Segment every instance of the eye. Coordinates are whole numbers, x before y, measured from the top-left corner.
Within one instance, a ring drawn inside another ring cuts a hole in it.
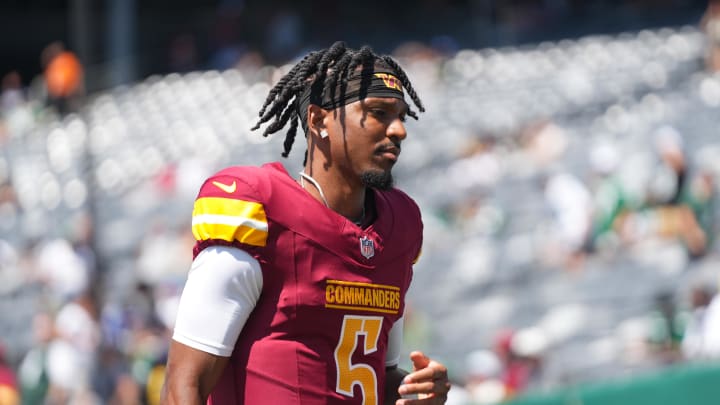
[[[375,117],[380,118],[384,118],[387,116],[387,112],[383,109],[372,109],[371,112]]]

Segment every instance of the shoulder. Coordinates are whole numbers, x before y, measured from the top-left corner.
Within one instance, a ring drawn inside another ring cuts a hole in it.
[[[282,181],[282,173],[288,176],[280,164],[259,167],[241,166],[230,167],[222,170],[209,177],[202,185],[194,204],[192,215],[192,230],[197,242],[193,253],[196,255],[205,248],[212,245],[229,245],[249,250],[265,246],[268,238],[269,226],[268,210],[273,193],[274,185]]]
[[[409,195],[398,189],[394,188],[389,190],[376,190],[376,195],[385,202],[395,218],[399,218],[405,221],[417,222],[421,225],[422,223],[421,212],[417,203]]]
[[[255,201],[262,201],[272,187],[273,183],[278,182],[283,176],[288,177],[281,164],[267,164],[259,167],[255,166],[232,166],[219,171],[206,179],[201,188],[198,194],[198,198],[211,197],[225,198],[248,199]]]
[[[417,203],[409,196],[405,193],[397,189],[380,191],[376,189],[376,203],[380,210],[387,211],[379,214],[384,228],[395,242],[400,244],[398,251],[407,251],[412,255],[413,263],[419,258],[423,237],[423,227],[421,211]]]
[[[263,178],[263,169],[259,167],[243,166],[234,166],[223,169],[207,178],[201,187],[197,198],[211,197],[226,198],[231,198],[241,196],[252,196],[259,197],[260,186]]]

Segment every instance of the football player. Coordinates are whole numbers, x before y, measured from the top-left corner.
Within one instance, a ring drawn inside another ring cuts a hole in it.
[[[283,156],[288,157],[300,124],[308,141],[304,169],[299,173],[288,173],[279,162],[256,167],[230,167],[215,174],[202,185],[192,213],[192,230],[196,240],[193,263],[182,295],[167,364],[167,378],[162,394],[166,404],[391,404],[444,404],[450,387],[446,367],[417,351],[410,354],[413,370],[409,373],[398,368],[406,295],[422,242],[421,213],[413,200],[393,186],[392,171],[407,135],[404,123],[406,117],[418,117],[405,100],[406,93],[420,112],[425,110],[406,74],[391,57],[376,55],[368,46],[355,51],[338,42],[328,49],[309,53],[270,90],[254,130],[269,121],[264,137],[288,126]]]

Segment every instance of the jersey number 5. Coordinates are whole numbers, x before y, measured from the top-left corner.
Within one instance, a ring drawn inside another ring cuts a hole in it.
[[[339,341],[334,353],[337,375],[336,392],[353,398],[353,385],[358,384],[362,392],[365,405],[378,405],[377,376],[374,369],[368,365],[363,363],[352,364],[352,355],[356,352],[360,334],[364,336],[363,354],[367,355],[373,353],[377,350],[377,345],[383,321],[383,317],[345,315]]]

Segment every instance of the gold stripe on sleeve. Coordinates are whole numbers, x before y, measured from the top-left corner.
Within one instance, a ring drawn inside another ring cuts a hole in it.
[[[233,225],[202,223],[192,225],[192,231],[197,241],[212,239],[224,240],[230,242],[237,241],[248,245],[264,247],[266,244],[268,233],[265,231],[258,230],[249,226],[241,225],[239,226]]]
[[[259,203],[233,199],[210,197],[196,199],[192,220],[192,231],[197,241],[212,239],[217,239],[230,242],[235,241],[254,246],[265,246],[268,234],[268,225],[263,205]]]
[[[260,203],[228,198],[212,197],[204,197],[196,200],[194,206],[193,217],[200,215],[216,215],[239,216],[264,222],[267,222],[267,220],[263,205]]]

